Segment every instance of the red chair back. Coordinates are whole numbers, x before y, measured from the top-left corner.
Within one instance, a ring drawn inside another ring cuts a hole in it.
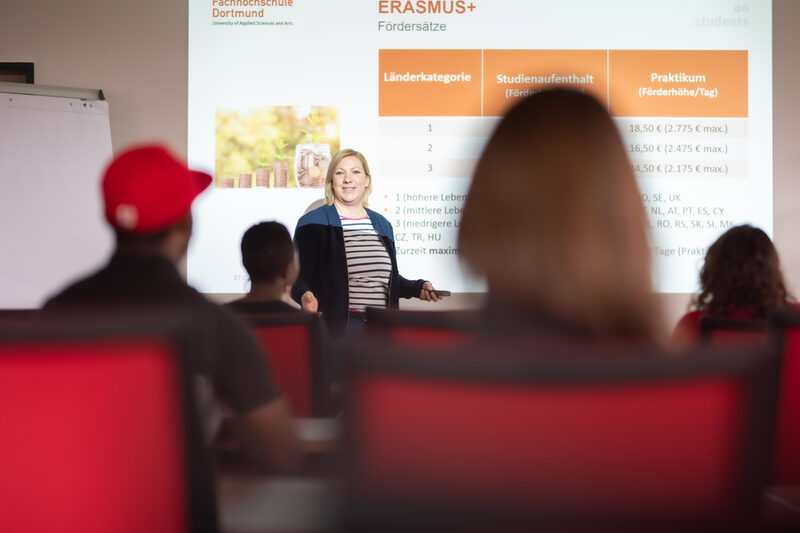
[[[250,325],[252,331],[261,344],[275,384],[289,402],[294,416],[302,418],[328,416],[329,412],[330,384],[327,355],[327,339],[318,315],[313,313],[276,313],[272,314],[240,314]]]
[[[468,344],[475,337],[479,313],[472,311],[407,311],[367,308],[368,331],[371,338],[389,340],[393,345],[411,348],[453,348]]]
[[[64,328],[44,325],[0,333],[0,425],[3,429],[0,451],[0,531],[163,532],[216,530],[216,515],[212,474],[202,450],[203,442],[194,406],[192,385],[183,364],[188,336],[160,325],[144,328],[71,327],[68,332]]]
[[[777,357],[753,352],[689,358],[664,358],[641,352],[627,355],[549,353],[533,358],[529,348],[468,349],[457,359],[374,348],[355,348],[349,367],[347,429],[351,471],[350,482],[358,498],[376,498],[383,501],[460,502],[459,508],[507,508],[567,515],[695,519],[712,521],[756,513],[769,452],[764,427],[769,428],[770,384],[777,382]]]
[[[784,343],[783,363],[779,396],[772,483],[783,485],[800,485],[800,312],[786,312],[775,316],[774,323],[778,326],[777,334],[783,337]]]

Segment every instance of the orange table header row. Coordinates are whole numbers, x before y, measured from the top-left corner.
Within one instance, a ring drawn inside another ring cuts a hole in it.
[[[500,116],[516,101],[536,91],[557,86],[569,86],[592,94],[607,105],[615,116],[661,116],[746,117],[748,112],[747,91],[747,51],[579,50],[379,50],[379,116]]]

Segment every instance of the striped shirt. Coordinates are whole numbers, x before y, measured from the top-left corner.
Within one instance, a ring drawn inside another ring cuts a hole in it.
[[[366,307],[387,308],[388,289],[392,266],[390,257],[384,245],[368,217],[353,219],[340,216],[343,230],[348,273],[349,291],[349,311],[365,311]]]

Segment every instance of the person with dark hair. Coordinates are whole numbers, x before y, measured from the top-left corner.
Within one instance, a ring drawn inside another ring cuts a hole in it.
[[[148,145],[127,150],[116,157],[106,169],[102,183],[105,216],[116,235],[116,248],[108,263],[98,271],[64,289],[45,304],[45,313],[62,313],[76,310],[141,311],[164,309],[185,311],[196,324],[202,350],[188,361],[195,376],[199,396],[211,389],[217,398],[233,409],[241,425],[259,445],[259,459],[267,465],[284,472],[300,468],[303,457],[285,402],[275,391],[259,347],[246,326],[225,309],[212,303],[186,284],[177,271],[176,265],[186,254],[192,230],[191,203],[213,180],[208,174],[192,171],[162,146]],[[202,414],[209,441],[216,432],[215,410],[206,409]]]
[[[652,290],[650,251],[640,193],[620,135],[607,110],[594,97],[565,88],[537,92],[514,105],[500,122],[488,142],[477,165],[462,215],[458,240],[461,257],[478,274],[487,278],[489,295],[489,320],[500,326],[507,322],[519,322],[523,329],[533,327],[580,335],[643,339],[656,337],[661,324],[659,308]]]
[[[693,297],[690,306],[691,310],[680,319],[672,336],[676,342],[696,342],[700,335],[700,321],[703,316],[739,319],[765,319],[771,311],[789,308],[795,300],[787,290],[780,267],[778,254],[771,240],[763,230],[749,225],[740,225],[727,230],[708,248],[700,274],[700,292]]]
[[[270,221],[253,225],[244,233],[241,243],[242,263],[250,278],[250,290],[246,296],[227,305],[235,311],[276,313],[285,312],[300,312],[300,310],[284,302],[289,290],[297,278],[298,268],[296,253],[292,239],[286,227],[278,222]]]
[[[325,205],[311,211],[300,218],[295,231],[295,241],[299,254],[300,270],[298,278],[292,289],[292,298],[308,311],[320,311],[327,324],[332,337],[361,336],[365,329],[366,307],[397,309],[399,305],[399,299],[416,297],[428,301],[439,301],[432,284],[424,279],[409,280],[399,275],[392,226],[382,215],[367,208],[369,195],[372,189],[372,179],[366,159],[361,153],[351,149],[345,149],[334,155],[329,165],[325,182]]]

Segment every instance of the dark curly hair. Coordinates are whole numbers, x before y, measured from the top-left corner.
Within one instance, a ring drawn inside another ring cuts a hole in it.
[[[786,307],[794,299],[787,291],[780,268],[778,254],[771,240],[764,231],[749,225],[741,225],[729,229],[708,248],[703,266],[700,272],[701,292],[693,298],[691,306],[713,316],[726,316],[735,310],[744,309],[752,310],[755,318],[764,318],[770,310]]]

